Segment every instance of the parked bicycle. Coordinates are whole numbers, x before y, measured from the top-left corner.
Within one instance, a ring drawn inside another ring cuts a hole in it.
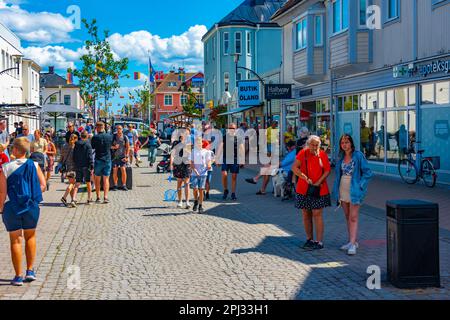
[[[425,150],[417,150],[417,153],[414,147],[411,147],[409,150],[405,148],[403,151],[404,156],[399,160],[398,167],[399,173],[403,181],[408,184],[416,184],[422,179],[427,187],[434,188],[436,184],[437,180],[437,175],[436,170],[440,169],[433,164],[433,157],[424,157]],[[416,145],[420,144],[420,142],[415,142]],[[420,163],[420,167],[417,166],[417,163]],[[416,159],[418,160],[416,163]]]

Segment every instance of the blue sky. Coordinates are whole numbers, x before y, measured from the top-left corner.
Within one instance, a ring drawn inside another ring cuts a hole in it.
[[[0,0],[0,21],[21,37],[25,56],[34,59],[46,70],[50,65],[54,65],[59,73],[64,75],[67,68],[76,66],[82,52],[83,42],[86,38],[86,31],[76,29],[71,18],[73,12],[66,12],[70,6],[79,6],[81,18],[97,19],[99,27],[110,31],[110,42],[115,53],[121,58],[126,57],[130,58],[129,71],[130,75],[136,70],[147,74],[147,52],[150,51],[155,69],[166,71],[173,67],[185,66],[188,71],[201,71],[203,67],[203,52],[201,38],[211,26],[240,4],[244,0],[193,0],[187,1],[119,0]],[[131,80],[123,80],[122,84],[124,93],[142,84],[142,82]]]

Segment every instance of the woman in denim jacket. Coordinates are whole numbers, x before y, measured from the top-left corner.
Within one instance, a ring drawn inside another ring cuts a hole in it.
[[[355,255],[359,246],[357,242],[359,211],[368,190],[368,183],[373,176],[372,172],[368,166],[368,162],[362,152],[356,151],[354,141],[350,135],[343,135],[340,140],[340,157],[336,166],[336,178],[333,193],[337,200],[343,208],[347,222],[349,237],[349,243],[341,247],[341,251],[346,251],[350,255]]]

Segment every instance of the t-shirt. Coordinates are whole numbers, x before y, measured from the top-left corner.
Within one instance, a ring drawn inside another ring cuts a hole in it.
[[[311,153],[309,148],[305,148],[297,155],[296,159],[301,162],[301,172],[304,174],[315,183],[320,179],[325,172],[331,171],[331,166],[329,161],[328,156],[325,152],[321,150],[318,157]],[[308,183],[304,179],[300,178],[297,185],[297,193],[299,194],[306,195],[308,188]],[[320,195],[325,196],[329,194],[329,189],[325,180],[321,186]]]
[[[267,144],[272,144],[272,134],[276,135],[274,137],[274,142],[277,143],[279,139],[278,138],[278,134],[279,130],[278,129],[274,129],[271,127],[270,126],[267,130]]]
[[[119,149],[115,150],[112,151],[113,155],[113,159],[117,160],[121,159],[126,158],[126,144],[129,143],[128,137],[122,134],[122,135],[120,138],[118,134],[114,135],[113,143],[113,147],[115,145],[119,145]]]
[[[223,136],[223,164],[231,165],[232,164],[237,165],[238,163],[238,137],[235,135],[230,135],[228,134]],[[226,145],[231,145],[232,144],[234,145],[233,150],[234,154],[230,155],[227,156],[227,152],[232,150],[226,150],[229,148],[231,149],[231,147],[226,147],[228,146]]]
[[[43,138],[42,139],[41,137],[39,141],[33,141],[31,144],[31,149],[33,152],[44,153],[44,148],[48,145],[47,141]]]
[[[200,149],[194,148],[194,149],[191,155],[191,161],[193,161],[194,165],[194,167],[200,175],[201,176],[207,176],[208,172],[208,164],[211,160],[211,155],[210,151],[204,149]],[[192,171],[192,176],[197,176],[193,169]]]
[[[209,152],[211,161],[211,163],[214,163],[215,161],[215,155],[214,151],[206,149],[203,150],[207,150],[205,151]],[[213,166],[211,164],[211,166],[210,170],[207,171],[213,172],[214,170]]]
[[[5,129],[4,131],[0,131],[0,144],[6,144],[9,138],[9,135],[7,131]]]
[[[134,129],[132,130],[127,130],[125,134],[128,138],[130,145],[130,146],[134,146],[134,141],[138,139],[138,134],[136,130]]]
[[[95,160],[106,161],[111,161],[111,148],[113,140],[113,136],[104,132],[99,134],[98,134],[92,138],[91,145],[95,152]]]
[[[365,128],[361,128],[361,142],[364,143],[368,143],[370,139],[369,140],[370,134],[370,129],[367,127],[363,127]]]
[[[34,140],[34,135],[32,134],[27,135],[29,136],[25,136],[22,134],[18,136],[18,138],[22,138],[23,137],[27,138],[29,142],[33,142]]]
[[[291,141],[294,141],[294,137],[295,138],[293,133],[289,132],[287,132],[284,134],[285,140],[286,144],[287,143]]]
[[[24,164],[25,164],[28,159],[17,159],[2,165],[3,172],[7,180],[11,174],[12,174],[19,168]],[[37,162],[33,162],[37,170],[39,166]]]

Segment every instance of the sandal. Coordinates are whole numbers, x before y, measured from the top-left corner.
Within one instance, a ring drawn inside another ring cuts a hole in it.
[[[61,198],[61,202],[67,207],[68,205],[67,198],[66,200],[63,196],[63,198]]]
[[[255,194],[258,195],[265,195],[267,194],[260,191],[259,191]]]

